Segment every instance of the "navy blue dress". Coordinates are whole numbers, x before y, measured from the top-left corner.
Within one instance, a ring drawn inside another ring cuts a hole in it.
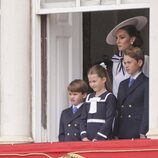
[[[96,112],[92,113],[90,112],[91,100],[93,100],[95,97],[95,92],[92,93],[88,95],[84,106],[83,109],[81,119],[81,137],[82,139],[86,137],[90,140],[96,139],[99,140],[103,140],[111,138],[113,120],[115,115],[116,105],[116,100],[115,96],[107,91],[103,93],[103,94],[96,98],[99,98],[97,102],[96,100]]]

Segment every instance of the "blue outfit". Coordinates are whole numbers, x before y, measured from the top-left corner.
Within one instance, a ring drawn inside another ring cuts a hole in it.
[[[107,91],[98,97],[95,97],[95,92],[89,94],[86,99],[85,104],[83,108],[81,119],[81,137],[82,139],[86,137],[90,140],[97,139],[97,140],[101,140],[110,139],[112,131],[112,127],[113,121],[115,115],[116,105],[116,97],[112,94]]]
[[[73,110],[72,108],[73,106],[62,111],[61,117],[60,120],[59,134],[58,138],[59,136],[59,141],[81,141],[80,132],[80,128],[81,116],[83,105],[82,103],[82,106],[78,109],[76,113],[73,114]]]
[[[114,136],[116,136],[121,139],[123,139],[140,138],[140,134],[146,135],[147,131],[148,133],[149,117],[149,81],[148,77],[145,76],[143,72],[141,72],[132,85],[129,87],[128,83],[129,83],[130,78],[127,79],[121,82],[119,88],[118,93],[117,114],[114,125]]]

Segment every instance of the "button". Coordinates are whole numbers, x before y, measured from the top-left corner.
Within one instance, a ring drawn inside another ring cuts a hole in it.
[[[123,118],[122,114],[121,116],[120,114],[120,118]]]
[[[74,124],[75,127],[77,127],[77,124]]]
[[[131,118],[131,115],[128,115],[128,118]]]
[[[129,108],[133,107],[131,106],[133,105],[129,105]]]
[[[70,134],[71,133],[67,133],[68,137]]]
[[[76,132],[75,134],[74,132],[74,136],[77,136]]]
[[[123,108],[124,108],[124,105],[120,106]]]
[[[72,124],[68,124],[68,127],[72,126],[70,125]]]

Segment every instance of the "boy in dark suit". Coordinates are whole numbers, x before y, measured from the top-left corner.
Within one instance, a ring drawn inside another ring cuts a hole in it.
[[[119,86],[118,96],[117,111],[118,112],[115,120],[114,129],[114,134],[115,138],[122,139],[142,138],[146,138],[146,133],[148,132],[149,110],[149,81],[148,77],[145,76],[141,70],[144,62],[144,57],[143,53],[140,48],[134,47],[131,48],[126,50],[124,54],[124,66],[126,70],[130,75],[131,76],[127,79],[121,82]]]
[[[88,85],[83,80],[78,79],[74,80],[69,84],[69,85],[67,89],[69,94],[69,100],[72,106],[62,111],[60,120],[59,137],[59,141],[81,141],[80,134],[80,120],[83,104],[84,101],[87,95],[88,87]]]

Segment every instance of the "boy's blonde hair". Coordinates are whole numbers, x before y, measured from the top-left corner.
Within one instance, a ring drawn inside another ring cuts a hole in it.
[[[144,63],[144,54],[142,50],[140,49],[142,48],[136,47],[132,47],[130,48],[125,50],[124,55],[127,55],[134,59],[138,62],[140,60],[142,60],[143,63],[141,67],[143,67]]]
[[[76,79],[74,80],[68,85],[67,90],[71,92],[76,92],[87,93],[88,91],[88,87],[87,83],[83,80],[79,79]]]

